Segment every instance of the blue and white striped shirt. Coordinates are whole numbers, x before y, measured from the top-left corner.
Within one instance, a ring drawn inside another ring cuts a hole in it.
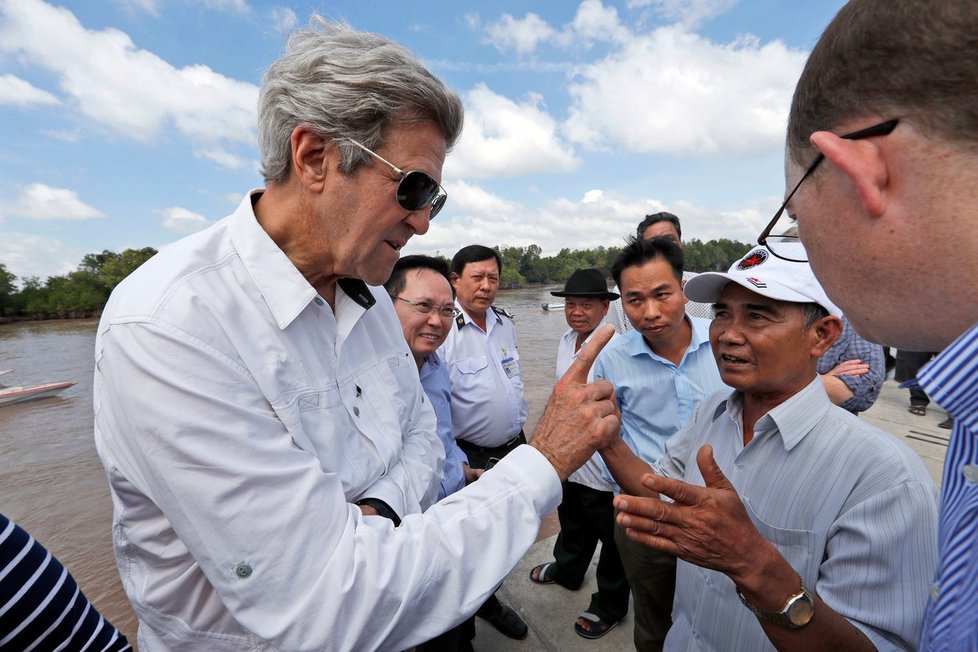
[[[112,651],[133,650],[126,638],[101,616],[82,593],[73,578],[57,559],[24,530],[0,513],[0,650],[38,651],[59,650],[66,652],[89,651]]]
[[[642,460],[652,464],[665,453],[666,441],[688,422],[700,401],[716,391],[727,388],[721,380],[709,340],[709,320],[688,317],[692,326],[691,341],[678,366],[653,352],[639,331],[630,331],[605,347],[594,362],[594,379],[608,379],[614,386],[621,413],[621,436],[630,449]],[[610,482],[614,482],[606,469],[605,478]]]
[[[978,608],[974,602],[978,591],[978,324],[975,324],[918,373],[918,382],[930,397],[954,418],[954,426],[945,462],[938,533],[939,564],[926,613],[921,650],[978,650]]]

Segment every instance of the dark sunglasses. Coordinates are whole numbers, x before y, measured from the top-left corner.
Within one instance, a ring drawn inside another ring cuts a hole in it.
[[[804,181],[810,176],[824,159],[824,155],[820,151],[795,186],[787,195],[777,212],[758,238],[758,244],[764,246],[774,255],[785,260],[796,262],[807,262],[807,256],[800,256],[804,251],[798,248],[799,239],[794,230],[794,219],[784,233],[772,236],[775,227],[785,211],[788,203]],[[892,119],[885,122],[875,125],[841,136],[842,139],[857,140],[888,135],[894,130],[899,123],[899,119]]]
[[[429,220],[434,218],[441,210],[447,199],[447,193],[437,181],[425,172],[415,170],[405,171],[374,152],[362,144],[350,138],[344,138],[349,142],[366,152],[387,165],[400,177],[396,191],[396,201],[404,209],[411,212],[418,211],[430,206]]]

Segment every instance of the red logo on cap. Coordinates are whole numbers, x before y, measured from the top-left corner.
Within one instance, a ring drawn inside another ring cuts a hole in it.
[[[738,270],[746,270],[760,265],[768,259],[768,253],[763,249],[760,248],[752,251],[736,265]]]

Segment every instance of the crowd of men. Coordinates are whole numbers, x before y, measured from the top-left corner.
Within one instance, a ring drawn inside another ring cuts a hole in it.
[[[558,380],[533,434],[523,432],[527,411],[514,321],[494,303],[501,273],[499,253],[483,245],[464,247],[450,262],[399,253],[447,205],[441,167],[462,130],[462,103],[412,53],[383,37],[319,19],[290,38],[286,52],[265,74],[259,97],[259,145],[265,187],[248,193],[230,217],[161,251],[114,290],[98,328],[94,392],[95,438],[113,499],[113,542],[123,585],[139,619],[138,646],[145,650],[471,650],[475,613],[514,639],[527,636],[527,625],[493,593],[535,540],[542,519],[560,505],[561,530],[551,562],[532,569],[529,580],[576,589],[599,541],[598,590],[573,626],[583,638],[599,638],[622,620],[632,595],[638,650],[978,649],[978,612],[970,601],[978,585],[978,282],[978,196],[978,48],[978,5],[970,1],[851,0],[814,47],[795,91],[787,128],[785,202],[752,249],[726,271],[685,277],[679,220],[661,213],[645,219],[613,263],[614,292],[598,270],[576,270],[562,291],[569,331],[556,343]],[[855,415],[874,401],[883,373],[875,341],[911,351],[939,351],[915,381],[954,418],[941,497],[914,452]],[[687,315],[689,300],[710,307],[706,317]],[[615,313],[630,326],[615,338]]]

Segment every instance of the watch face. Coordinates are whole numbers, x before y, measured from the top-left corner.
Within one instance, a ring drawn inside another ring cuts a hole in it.
[[[814,612],[814,606],[812,601],[808,596],[803,594],[797,597],[789,607],[787,615],[792,624],[799,627],[808,623],[812,617]]]

